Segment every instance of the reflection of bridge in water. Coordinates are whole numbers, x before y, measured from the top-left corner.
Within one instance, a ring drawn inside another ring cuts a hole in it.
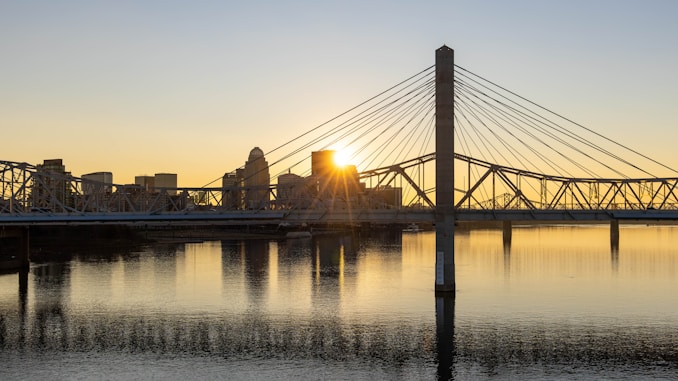
[[[103,224],[145,225],[234,225],[307,226],[428,223],[435,225],[439,236],[437,252],[447,256],[455,250],[447,237],[454,235],[454,223],[466,221],[504,221],[510,232],[510,221],[585,222],[611,222],[613,239],[618,236],[618,221],[678,220],[678,178],[656,176],[657,171],[677,173],[674,169],[524,98],[455,64],[453,50],[444,46],[437,50],[435,64],[346,112],[265,153],[276,178],[300,169],[308,174],[301,203],[284,199],[289,192],[281,183],[260,187],[241,183],[233,185],[144,189],[131,185],[104,183],[47,171],[31,164],[0,161],[0,225],[7,226]],[[331,179],[318,179],[306,169],[311,151],[349,150],[357,167],[365,169],[348,178],[343,171],[330,172]],[[268,201],[253,209],[230,200],[245,197],[251,192],[266,193]],[[453,260],[450,267],[440,268],[439,278],[453,278]],[[384,193],[392,195],[386,203]]]
[[[59,352],[128,351],[139,354],[181,355],[191,351],[210,356],[236,357],[246,353],[257,356],[303,357],[343,360],[371,360],[376,352],[380,359],[401,360],[435,356],[430,340],[431,321],[398,321],[395,316],[387,317],[398,330],[385,325],[382,316],[371,319],[352,319],[333,313],[317,315],[307,311],[323,307],[334,312],[341,309],[342,289],[356,285],[358,251],[367,249],[348,234],[276,242],[264,240],[227,241],[186,244],[155,245],[145,249],[135,260],[124,260],[126,250],[94,254],[100,264],[87,266],[78,261],[42,264],[28,272],[20,272],[19,313],[3,315],[0,331],[4,348],[29,353],[46,349]],[[128,287],[149,274],[153,274],[149,287],[155,292],[166,287],[174,302],[167,304],[157,299],[149,302],[149,291],[143,287]],[[401,256],[387,256],[378,264],[383,268],[398,267]],[[379,238],[381,244],[402,243],[399,235],[391,240]],[[150,308],[138,313],[129,313],[140,305]],[[37,294],[45,297],[28,298],[28,289]],[[404,341],[414,350],[405,350],[398,344]],[[167,313],[153,313],[154,308],[166,309]],[[283,298],[293,298],[291,302],[276,304]],[[202,297],[212,302],[205,308]],[[193,316],[196,310],[201,310],[199,319]],[[283,278],[278,288],[278,277]]]

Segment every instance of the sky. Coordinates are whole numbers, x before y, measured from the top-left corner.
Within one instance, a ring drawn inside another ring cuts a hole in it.
[[[455,50],[455,63],[565,116],[675,168],[678,164],[675,153],[678,131],[678,0],[470,1],[200,1],[70,1],[0,0],[0,130],[3,134],[0,160],[38,164],[46,159],[61,158],[74,176],[101,171],[113,172],[113,183],[132,183],[135,176],[165,172],[178,173],[178,186],[199,187],[244,164],[251,149],[256,146],[266,152],[434,64],[435,50],[444,44]]]

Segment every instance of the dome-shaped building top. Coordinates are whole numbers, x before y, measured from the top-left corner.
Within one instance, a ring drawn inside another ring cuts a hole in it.
[[[248,159],[243,169],[243,185],[247,188],[245,196],[245,206],[249,209],[267,209],[269,206],[269,195],[270,177],[268,164],[265,159],[263,151],[258,147],[254,147],[250,152]]]
[[[248,161],[251,162],[255,161],[256,159],[263,158],[264,156],[264,154],[262,150],[258,147],[254,147],[250,152],[249,154]]]

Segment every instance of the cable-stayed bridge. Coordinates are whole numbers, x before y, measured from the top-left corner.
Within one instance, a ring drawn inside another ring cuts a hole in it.
[[[524,221],[678,220],[678,172],[671,167],[542,106],[468,70],[451,63],[452,78],[441,79],[441,68],[438,62],[331,119],[299,134],[283,144],[264,149],[270,180],[267,184],[253,184],[243,172],[235,182],[226,182],[221,174],[205,186],[169,188],[98,182],[20,162],[0,161],[0,225],[91,224],[222,224],[226,225],[287,224],[435,223],[442,198],[456,221],[493,220]],[[312,153],[330,150],[346,155],[353,167],[326,168],[319,174],[312,166]],[[448,135],[440,134],[442,120],[446,120]],[[446,182],[446,190],[440,187],[441,178]]]
[[[619,243],[619,221],[678,220],[678,171],[667,165],[468,70],[454,64],[454,51],[445,45],[435,51],[435,64],[276,147],[254,148],[244,166],[225,173],[202,187],[175,187],[127,185],[73,176],[64,170],[51,170],[46,166],[0,160],[0,237],[14,249],[1,246],[3,256],[10,252],[13,267],[28,267],[30,225],[76,226],[86,224],[162,225],[313,226],[428,223],[436,225],[436,292],[447,293],[455,291],[454,239],[455,225],[461,221],[502,220],[505,244],[510,244],[512,221],[581,223],[586,221],[609,222],[613,254]],[[341,166],[332,162],[335,156],[344,154],[351,165]],[[281,137],[268,136],[267,141],[282,141]]]

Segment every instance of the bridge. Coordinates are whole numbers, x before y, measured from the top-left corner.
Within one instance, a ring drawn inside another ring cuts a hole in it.
[[[443,260],[455,251],[446,238],[453,236],[455,223],[467,221],[506,221],[510,229],[510,221],[585,222],[611,222],[613,237],[620,221],[678,220],[678,177],[659,176],[655,173],[678,174],[676,170],[455,64],[453,50],[444,46],[435,51],[437,62],[347,111],[266,152],[266,183],[252,181],[261,176],[264,167],[235,169],[205,185],[194,187],[146,187],[136,184],[118,184],[74,176],[69,173],[22,162],[0,161],[0,224],[3,228],[48,225],[118,224],[143,226],[156,225],[344,225],[429,223],[436,225],[438,254],[444,253],[437,278],[451,279],[441,290],[453,288],[453,259]],[[351,167],[332,166],[325,163],[334,152],[349,152]]]
[[[317,200],[312,207],[268,208],[249,210],[223,204],[230,194],[248,192],[244,187],[163,188],[146,191],[137,186],[87,182],[77,177],[50,172],[42,173],[34,166],[26,163],[0,162],[0,185],[4,191],[0,208],[0,225],[35,225],[112,223],[121,224],[199,224],[203,222],[229,225],[291,222],[296,223],[389,223],[434,222],[435,205],[429,196],[406,172],[411,168],[435,160],[434,153],[391,166],[359,173],[359,179],[374,179],[384,186],[367,190],[361,200],[345,200],[340,207],[331,207],[316,196]],[[468,167],[468,172],[477,171],[481,176],[463,190],[454,189],[460,196],[455,204],[455,216],[458,221],[505,220],[522,221],[580,221],[624,219],[653,220],[678,219],[678,178],[579,178],[547,175],[494,164],[456,153],[455,161]],[[422,200],[423,204],[392,206],[377,202],[368,203],[369,192],[377,192],[398,182],[399,178],[407,179],[417,200]],[[274,206],[279,189],[273,185],[266,191],[271,194]],[[523,190],[526,185],[539,197],[531,197]],[[37,198],[35,189],[47,190]]]

